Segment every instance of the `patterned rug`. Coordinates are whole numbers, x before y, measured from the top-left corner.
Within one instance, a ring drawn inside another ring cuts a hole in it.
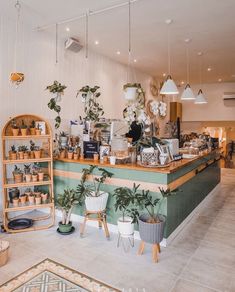
[[[89,291],[96,292],[120,292],[120,291],[94,279],[87,276],[79,272],[64,266],[60,264],[49,259],[45,259],[45,260],[27,270],[1,286],[0,287],[1,292],[57,292],[85,292]]]

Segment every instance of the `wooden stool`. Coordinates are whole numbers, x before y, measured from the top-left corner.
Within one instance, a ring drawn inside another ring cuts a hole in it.
[[[153,262],[158,262],[158,253],[162,252],[161,251],[160,248],[160,244],[158,243],[156,243],[152,245],[152,256]],[[145,242],[143,241],[141,241],[138,253],[138,255],[142,255],[144,251],[145,246]]]
[[[86,224],[86,222],[90,220],[91,221],[97,221],[98,223],[99,228],[102,228],[102,224],[103,225],[105,233],[106,238],[109,239],[110,237],[110,236],[107,224],[106,217],[106,211],[94,212],[86,210],[85,213],[84,223],[83,224],[81,228],[80,235],[82,237],[84,233]]]

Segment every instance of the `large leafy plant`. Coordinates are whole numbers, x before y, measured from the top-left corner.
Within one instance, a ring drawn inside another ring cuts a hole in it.
[[[86,114],[85,120],[89,121],[93,121],[95,122],[99,121],[100,117],[104,115],[104,113],[103,106],[99,104],[97,100],[101,93],[97,90],[101,87],[97,86],[91,87],[87,85],[78,90],[77,94],[77,98],[80,94],[84,103],[84,108],[85,116]]]
[[[54,81],[53,84],[46,87],[46,90],[49,90],[49,92],[54,93],[62,93],[63,95],[65,88],[66,90],[67,86],[63,85],[59,82],[58,81]]]
[[[80,197],[84,199],[87,196],[93,196],[97,197],[103,194],[100,190],[101,186],[105,181],[107,178],[111,178],[114,174],[110,172],[105,169],[92,165],[91,164],[89,168],[84,168],[82,171],[82,175],[81,180],[78,186],[77,187],[77,193]],[[94,172],[96,169],[98,172],[98,176],[94,176]],[[91,177],[91,183],[87,182],[89,177]]]
[[[76,205],[81,205],[81,202],[79,197],[73,189],[65,189],[63,194],[58,195],[56,201],[56,208],[60,210],[62,213],[62,224],[69,224],[71,216],[73,209]]]

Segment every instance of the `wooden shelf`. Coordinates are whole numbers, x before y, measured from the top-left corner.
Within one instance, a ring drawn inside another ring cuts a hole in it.
[[[29,140],[40,139],[50,139],[51,136],[49,135],[30,135],[22,136],[23,135],[14,136],[6,135],[1,137],[3,138],[1,139],[6,140],[24,140],[31,139]]]
[[[42,162],[50,162],[52,159],[49,157],[43,157],[45,158],[35,159],[36,158],[32,159],[19,159],[13,160],[5,159],[3,160],[3,164],[22,164],[27,163]]]
[[[19,183],[15,183],[14,179],[7,179],[7,181],[3,186],[3,188],[8,189],[8,188],[19,187],[23,187],[38,186],[49,185],[53,182],[50,179],[48,180],[39,181],[35,182],[24,182],[26,181]]]
[[[20,206],[14,207],[11,203],[7,202],[7,206],[4,210],[4,212],[12,212],[28,210],[40,209],[45,208],[49,208],[55,205],[54,204],[53,202],[39,204],[39,205],[34,204],[30,205],[28,202],[24,205],[20,205],[20,202],[19,205]]]

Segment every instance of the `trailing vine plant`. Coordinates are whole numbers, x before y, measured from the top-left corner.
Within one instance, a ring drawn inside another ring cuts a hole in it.
[[[104,115],[104,113],[103,106],[98,103],[97,98],[102,94],[97,90],[101,87],[97,86],[91,87],[87,85],[78,90],[76,97],[80,96],[82,101],[84,104],[85,120],[87,121],[91,121],[95,122],[99,121],[100,117]]]
[[[57,95],[49,100],[48,107],[49,109],[55,111],[57,115],[55,118],[55,127],[57,130],[60,126],[61,122],[60,111],[61,113],[61,105],[60,107],[57,103],[60,101],[61,97],[64,93],[64,91],[67,87],[59,82],[55,80],[53,84],[46,87],[46,90],[50,90],[48,91],[52,93]]]

